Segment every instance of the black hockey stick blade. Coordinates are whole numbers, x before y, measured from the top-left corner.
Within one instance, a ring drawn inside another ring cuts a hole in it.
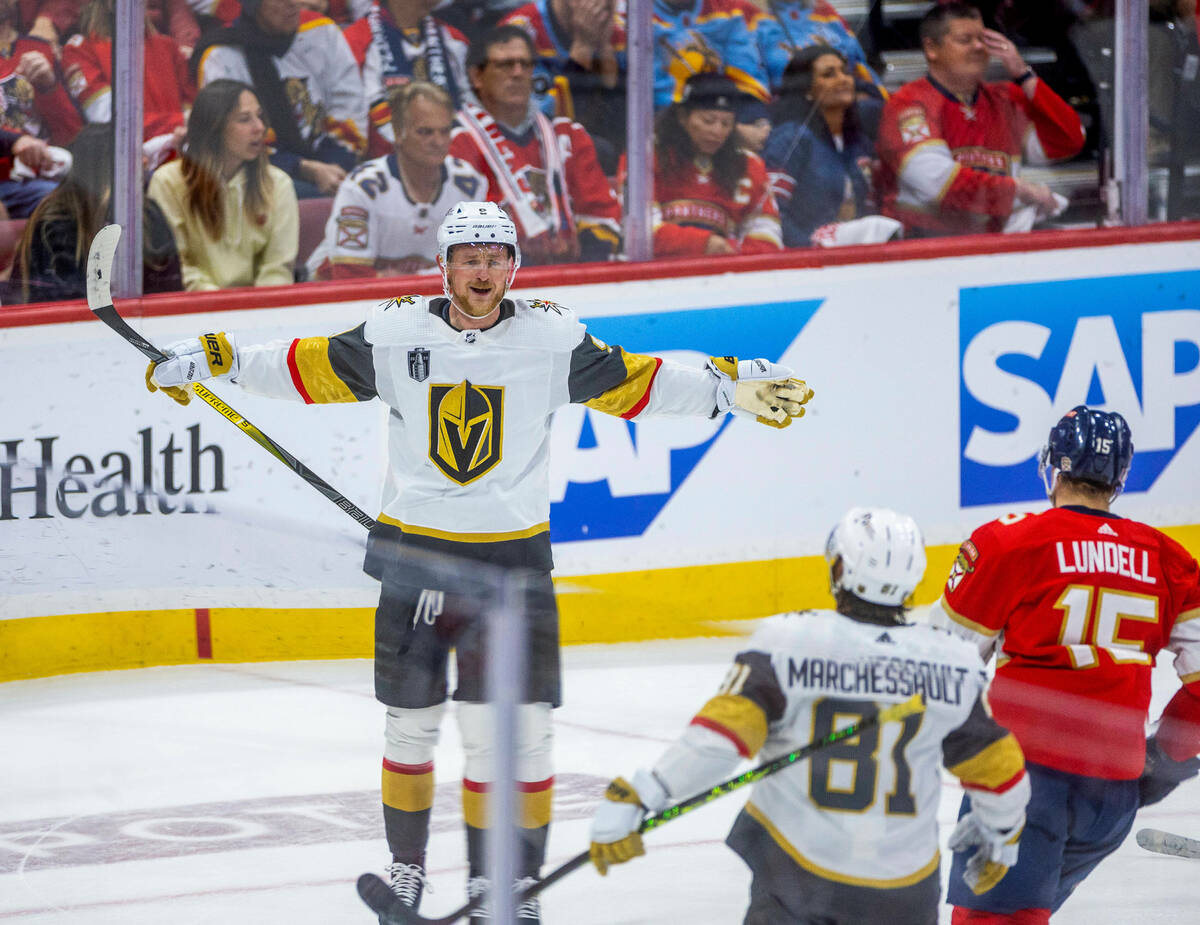
[[[841,741],[865,730],[887,722],[900,721],[925,711],[923,695],[915,694],[909,699],[882,709],[858,722],[839,729],[798,749],[712,787],[695,796],[644,819],[638,832],[644,832],[661,826],[732,791],[756,782]],[[446,916],[434,919],[422,917],[396,902],[388,907],[398,918],[394,920],[402,925],[449,925],[468,915],[484,904],[486,897],[480,896]],[[514,903],[519,904],[535,896],[588,862],[591,850],[585,850],[566,861],[543,878],[514,895]],[[378,897],[380,888],[390,897],[394,896],[385,882],[374,874],[363,874],[358,881],[359,896],[375,911],[382,913],[364,891],[364,884],[375,880],[378,885],[370,885],[372,897]]]
[[[359,896],[368,907],[379,916],[380,922],[389,925],[408,925],[409,920],[403,917],[404,909],[399,897],[395,895],[383,879],[372,873],[364,873],[358,878],[356,886]]]
[[[86,285],[88,305],[94,315],[153,362],[160,362],[168,357],[132,328],[117,312],[111,296],[111,271],[113,259],[122,234],[121,225],[109,224],[98,230],[89,248]],[[375,527],[375,520],[367,514],[297,458],[265,434],[213,392],[200,383],[193,383],[190,390],[274,457],[297,474],[356,521],[368,529]]]
[[[1142,828],[1136,834],[1136,840],[1138,845],[1147,850],[1161,854],[1190,859],[1200,859],[1200,840],[1187,837],[1152,828]]]

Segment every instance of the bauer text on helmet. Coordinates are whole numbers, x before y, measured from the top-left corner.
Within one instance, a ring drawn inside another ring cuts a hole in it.
[[[923,576],[926,564],[923,537],[913,518],[884,508],[854,508],[846,513],[830,534],[825,555],[831,570],[831,582],[835,593],[840,588],[867,602],[888,607],[900,607],[913,592]],[[832,568],[841,559],[841,574],[834,580]]]
[[[497,204],[489,202],[461,202],[448,211],[439,228],[438,239],[439,254],[444,264],[448,259],[450,249],[459,244],[505,244],[511,249],[516,269],[520,265],[521,257],[515,226],[507,214]]]

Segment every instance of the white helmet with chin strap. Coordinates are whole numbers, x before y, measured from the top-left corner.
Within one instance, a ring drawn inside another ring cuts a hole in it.
[[[515,225],[506,213],[494,202],[464,201],[450,208],[439,227],[437,237],[439,262],[441,269],[445,294],[450,297],[447,269],[450,250],[457,245],[468,244],[503,244],[509,247],[513,256],[513,266],[506,283],[506,289],[511,286],[521,262],[521,256]]]
[[[912,518],[884,508],[851,508],[833,529],[827,541],[825,557],[830,569],[831,590],[836,594],[839,587],[867,602],[888,607],[900,607],[920,582],[926,568],[926,556],[922,534]],[[842,565],[840,577],[834,579],[834,566],[840,558]]]

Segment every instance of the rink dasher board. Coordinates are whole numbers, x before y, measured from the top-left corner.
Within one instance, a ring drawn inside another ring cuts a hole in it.
[[[739,420],[653,420],[632,425],[574,405],[557,413],[552,430],[551,515],[565,642],[600,642],[732,632],[729,622],[828,602],[821,552],[829,527],[852,504],[883,504],[913,514],[931,543],[930,567],[916,600],[936,600],[957,544],[979,523],[1004,513],[1045,508],[1033,458],[1051,422],[1083,400],[1128,416],[1138,452],[1118,513],[1163,526],[1192,549],[1200,551],[1200,441],[1200,243],[1185,241],[518,289],[513,294],[554,300],[577,311],[600,340],[698,365],[711,353],[766,357],[793,366],[817,391],[807,418],[780,432]],[[199,401],[184,409],[144,389],[142,357],[98,322],[0,328],[0,563],[0,678],[183,661],[368,656],[375,585],[360,572],[363,530]],[[377,512],[383,475],[386,410],[379,404],[315,406],[261,399],[221,382],[212,389],[366,511]],[[311,305],[133,318],[132,325],[159,346],[209,330],[231,330],[242,343],[336,333],[361,323],[373,301],[361,299]]]

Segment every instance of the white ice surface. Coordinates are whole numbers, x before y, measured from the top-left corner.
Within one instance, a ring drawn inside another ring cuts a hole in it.
[[[0,920],[31,925],[68,922],[137,925],[144,923],[368,923],[374,919],[357,898],[352,883],[363,870],[380,870],[387,856],[377,804],[383,710],[372,698],[370,661],[351,661],[189,666],[67,676],[0,685]],[[556,715],[556,768],[559,780],[547,871],[586,846],[588,813],[606,780],[652,761],[720,682],[737,641],[726,639],[565,649],[566,704]],[[649,854],[600,878],[589,866],[542,894],[547,925],[630,925],[671,921],[723,925],[741,922],[749,876],[741,862],[721,842],[743,798],[735,793],[646,837]],[[1200,921],[1197,861],[1148,854],[1130,839],[1067,902],[1056,924],[1193,923]],[[422,905],[424,915],[443,914],[463,902],[464,843],[456,816],[460,767],[456,726],[448,720],[437,756],[438,797],[429,854],[434,889]],[[1200,838],[1200,783],[1194,782],[1140,815],[1133,830],[1148,825]],[[1175,685],[1169,663],[1156,669],[1155,715]],[[940,812],[944,842],[960,793],[948,782]]]

